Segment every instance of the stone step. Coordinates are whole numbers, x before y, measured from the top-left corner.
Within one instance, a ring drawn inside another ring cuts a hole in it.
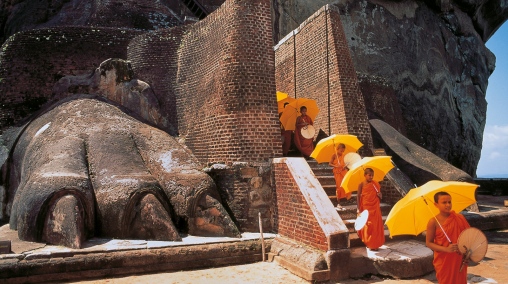
[[[414,240],[425,242],[425,235],[421,234],[417,236],[409,235],[404,235],[394,236],[390,238],[389,230],[388,230],[385,225],[384,233],[386,242],[393,241]],[[365,246],[361,239],[356,231],[353,226],[353,231],[349,233],[350,248],[360,247]]]
[[[354,228],[354,224],[356,220],[357,219],[346,219],[348,220],[343,220],[346,226],[349,230],[350,233],[356,233],[355,229]],[[388,216],[382,216],[383,224],[386,220],[386,217]],[[388,229],[386,225],[383,227],[386,229]]]
[[[335,195],[336,195],[336,185],[334,184],[327,184],[323,185],[322,183],[322,186],[324,190],[328,196]]]
[[[349,277],[354,278],[360,278],[366,275],[389,275],[396,278],[412,278],[427,274],[435,270],[432,264],[433,256],[433,252],[425,246],[425,243],[416,239],[399,239],[397,240],[388,240],[378,251],[373,251],[365,248],[364,246],[352,247],[351,252],[350,260],[348,264]]]
[[[345,210],[343,211],[338,212],[342,220],[355,219],[357,218],[357,212],[356,214],[357,207],[356,203],[353,205],[344,205]],[[391,205],[385,203],[381,203],[380,206],[382,214],[382,216],[387,216],[390,211],[392,207]]]
[[[384,148],[375,148],[377,149],[373,149],[373,156],[385,156],[387,155]]]
[[[316,177],[321,184],[322,185],[331,185],[335,186],[335,179],[333,175],[316,175]]]
[[[354,229],[353,232],[350,232],[349,237],[350,244],[350,248],[365,246],[358,234]],[[389,239],[389,230],[387,229],[384,230],[385,239]]]
[[[333,177],[333,172],[331,167],[327,166],[327,167],[311,168],[315,176],[329,176]]]
[[[345,199],[341,199],[340,202],[341,206],[354,205],[356,206],[357,202],[357,196],[356,192],[353,192],[350,199],[349,200]],[[334,190],[333,194],[335,195],[327,195],[334,206],[334,208],[337,204],[337,198]]]

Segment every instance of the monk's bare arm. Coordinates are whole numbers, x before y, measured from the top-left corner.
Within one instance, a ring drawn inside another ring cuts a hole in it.
[[[338,165],[336,165],[333,163],[335,159],[336,155],[337,154],[333,154],[330,161],[329,162],[329,166],[334,167],[338,167]]]
[[[439,252],[457,252],[458,248],[457,244],[451,244],[447,247],[439,245],[435,243],[434,242],[436,231],[436,222],[434,218],[433,218],[431,219],[430,219],[427,226],[426,237],[426,246],[430,248],[431,250]]]
[[[357,192],[357,213],[360,213],[360,203],[362,191],[363,186],[363,182],[359,184]]]

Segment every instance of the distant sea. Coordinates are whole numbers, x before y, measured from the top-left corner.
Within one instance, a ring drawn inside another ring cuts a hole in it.
[[[483,175],[477,177],[479,178],[508,178],[508,174],[496,174],[492,175]]]

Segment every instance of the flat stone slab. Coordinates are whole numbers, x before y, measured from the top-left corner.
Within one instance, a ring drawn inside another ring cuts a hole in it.
[[[388,242],[376,251],[363,247],[351,248],[351,260],[349,267],[350,277],[355,278],[359,278],[369,274],[379,274],[389,276],[395,278],[411,278],[426,275],[434,270],[432,263],[433,257],[433,252],[425,246],[425,243],[417,240],[398,241]]]
[[[74,280],[99,277],[108,277],[125,274],[132,274],[165,271],[175,271],[250,263],[262,260],[262,244],[259,233],[243,233],[241,238],[183,236],[181,242],[107,239],[94,238],[86,241],[83,249],[75,249],[59,246],[20,241],[17,237],[16,232],[9,229],[9,225],[0,226],[0,237],[4,240],[12,240],[11,254],[0,254],[0,279],[9,279],[9,283],[37,283],[43,281],[51,281]],[[275,234],[264,233],[266,252],[269,252]]]

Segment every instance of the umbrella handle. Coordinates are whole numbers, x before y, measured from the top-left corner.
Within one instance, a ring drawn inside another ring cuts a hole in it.
[[[442,226],[438,220],[435,216],[430,209],[428,204],[424,196],[421,196],[426,204],[429,211],[436,221],[443,232],[449,243],[452,244],[452,241],[451,240]]]
[[[470,257],[472,253],[472,250],[468,250],[467,247],[464,246],[465,250],[466,248],[466,252],[463,256],[461,264],[459,271],[460,272],[461,272],[464,266],[469,260]]]

